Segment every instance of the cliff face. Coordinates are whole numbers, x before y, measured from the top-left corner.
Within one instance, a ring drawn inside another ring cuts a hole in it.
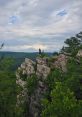
[[[28,103],[29,109],[29,116],[32,117],[39,117],[40,113],[40,102],[44,95],[47,89],[47,87],[44,83],[45,78],[47,77],[50,72],[50,68],[48,67],[46,61],[46,57],[45,59],[39,58],[36,59],[36,62],[34,62],[31,60],[27,58],[25,60],[18,69],[16,73],[16,77],[17,77],[16,83],[21,87],[22,87],[22,91],[20,93],[17,97],[17,105],[19,105],[20,107],[21,103],[24,103],[24,101]],[[33,74],[35,74],[37,77],[37,84],[36,88],[32,94],[30,96],[28,93],[28,89],[26,87],[28,77],[29,78],[31,79]],[[26,81],[21,77],[25,76],[26,77]],[[22,101],[21,99],[22,97]]]
[[[47,57],[42,58],[38,57],[35,62],[27,58],[25,60],[18,69],[16,73],[17,80],[16,81],[17,85],[21,87],[22,89],[20,93],[19,95],[18,93],[17,100],[17,106],[19,106],[25,102],[29,103],[28,104],[28,111],[29,115],[27,116],[32,117],[40,117],[41,104],[40,103],[44,96],[48,88],[47,87],[44,81],[45,81],[50,72],[53,66],[53,68],[56,68],[60,69],[64,72],[65,72],[68,70],[66,69],[67,57],[64,55],[62,54],[60,55],[55,58],[53,58],[53,62],[49,60],[51,58],[45,58]],[[31,79],[33,75],[36,75],[37,79],[37,85],[33,91],[32,94],[29,95],[27,85],[28,85],[28,79]]]

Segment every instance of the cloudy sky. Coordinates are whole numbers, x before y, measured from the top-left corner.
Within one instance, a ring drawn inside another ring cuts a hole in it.
[[[3,49],[3,51],[18,51],[29,52],[38,51],[38,48],[40,48],[44,50],[49,52],[58,51],[61,49],[64,44],[64,40],[69,37],[81,31],[82,31],[82,0],[0,0],[0,44],[3,43],[5,43],[5,45]]]

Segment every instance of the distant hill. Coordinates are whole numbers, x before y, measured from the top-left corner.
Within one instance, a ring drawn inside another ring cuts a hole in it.
[[[15,59],[15,68],[19,66],[24,60],[25,58],[29,58],[30,59],[35,60],[36,56],[37,58],[38,52],[29,53],[19,52],[2,52],[1,50],[0,54],[0,58],[2,58],[6,57],[7,58],[11,58]],[[51,53],[45,53],[49,56],[51,56],[53,54]]]
[[[6,57],[12,57],[18,59],[23,59],[27,57],[33,59],[39,54],[37,52],[33,53],[29,53],[19,52],[0,52],[0,57],[3,57],[1,56]]]
[[[11,57],[16,58],[20,59],[18,58],[23,59],[27,57],[31,59],[35,59],[38,54],[38,52],[29,53],[19,52],[2,52],[1,50],[0,55],[1,58],[2,56],[5,57]],[[53,54],[51,53],[45,53],[48,54],[50,56]]]

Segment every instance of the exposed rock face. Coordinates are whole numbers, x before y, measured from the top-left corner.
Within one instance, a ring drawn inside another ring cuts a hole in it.
[[[42,58],[38,58],[36,59],[37,65],[37,69],[36,74],[38,78],[42,78],[43,80],[47,77],[50,72],[50,69],[47,65],[47,58],[44,58],[40,59]]]
[[[34,68],[35,62],[34,62],[31,60],[27,58],[26,58],[24,63],[21,64],[22,73],[25,74],[30,75],[35,73],[35,69]]]
[[[42,78],[42,80],[45,80],[48,75],[50,72],[50,68],[44,65],[37,64],[37,73],[36,71],[37,77]]]
[[[64,72],[68,71],[67,70],[66,68],[67,58],[65,55],[61,54],[62,55],[57,56],[55,61],[55,58],[54,61],[51,63],[49,64],[51,64],[49,68],[48,63],[49,63],[48,58],[36,58],[36,62],[34,62],[31,60],[27,58],[25,60],[18,69],[16,73],[17,80],[16,81],[17,85],[22,87],[22,91],[20,93],[17,97],[17,105],[21,106],[19,105],[22,103],[24,103],[24,101],[28,102],[29,106],[29,115],[27,116],[32,117],[40,117],[40,107],[41,107],[40,103],[43,98],[45,93],[46,93],[47,89],[47,87],[45,83],[44,82],[44,81],[47,77],[49,74],[51,70],[51,66],[55,67],[53,68],[58,68],[62,70]],[[38,80],[37,87],[34,91],[29,97],[28,93],[28,89],[26,89],[26,86],[25,88],[27,82],[26,82],[23,78],[24,75],[27,80],[29,76],[31,79],[31,77],[34,73],[37,77],[37,82]],[[21,96],[23,100],[19,100],[21,99]]]
[[[37,64],[43,65],[47,65],[48,61],[48,57],[43,58],[37,57],[36,60]]]
[[[61,69],[64,73],[65,72],[67,71],[67,66],[66,66],[68,58],[66,55],[62,54],[60,54],[57,58],[57,59],[54,63],[53,65],[57,68]]]
[[[43,99],[45,92],[46,94],[47,88],[46,86],[43,82],[39,81],[38,80],[38,85],[36,90],[35,91],[31,96],[30,99],[29,112],[30,117],[40,117],[41,101]]]
[[[82,57],[82,50],[79,50],[77,54],[77,57]]]
[[[50,69],[47,65],[46,59],[41,58],[37,58],[36,61],[37,62],[34,62],[31,60],[27,58],[26,57],[25,62],[22,63],[20,67],[19,67],[17,72],[16,73],[17,80],[16,81],[17,85],[22,87],[22,91],[20,93],[17,97],[17,104],[19,105],[25,101],[27,101],[29,105],[29,117],[39,117],[40,115],[40,103],[43,98],[44,95],[47,89],[47,88],[43,81],[44,81],[50,72]],[[26,81],[23,81],[23,78],[21,79],[22,76],[20,75],[25,75],[28,80],[28,77],[30,77],[30,79],[33,74],[37,74],[36,75],[38,79],[38,83],[37,87],[31,96],[29,97],[28,93],[28,89],[27,88],[27,92],[25,87],[26,85]],[[20,100],[21,98],[25,100],[23,101],[24,100]]]

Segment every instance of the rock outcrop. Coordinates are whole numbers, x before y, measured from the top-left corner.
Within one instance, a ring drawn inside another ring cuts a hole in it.
[[[48,58],[38,58],[36,59],[37,65],[37,69],[36,73],[37,77],[43,79],[43,80],[46,79],[46,78],[50,72],[50,67],[49,69],[47,62],[48,64]]]
[[[40,109],[41,105],[40,103],[44,96],[47,90],[47,87],[44,81],[45,81],[51,70],[51,66],[53,66],[53,68],[57,68],[63,70],[61,71],[65,72],[67,71],[66,67],[67,61],[67,56],[66,56],[62,54],[60,54],[60,55],[53,59],[53,62],[49,62],[49,58],[43,57],[45,58],[39,58],[41,57],[36,58],[36,61],[35,62],[27,58],[25,60],[18,69],[16,73],[16,78],[17,76],[16,84],[17,82],[18,86],[22,87],[22,89],[20,93],[19,95],[18,93],[17,100],[17,106],[20,106],[21,103],[27,102],[29,105],[28,104],[29,108],[29,113],[28,111],[29,115],[27,116],[32,117],[40,117]],[[34,73],[37,77],[37,86],[33,93],[30,96],[28,93],[28,89],[26,88],[27,80],[28,78],[32,78],[31,77]],[[21,100],[22,99],[24,100]]]
[[[17,85],[22,87],[22,89],[20,93],[17,97],[17,105],[19,105],[20,107],[21,103],[28,102],[29,106],[29,117],[39,117],[40,113],[40,103],[44,95],[47,90],[47,86],[45,85],[44,81],[47,77],[50,72],[50,68],[47,66],[46,57],[45,59],[41,58],[37,58],[35,63],[31,60],[27,58],[25,60],[18,69],[16,73],[17,80],[16,81]],[[38,84],[37,82],[37,87],[33,93],[33,94],[29,96],[28,91],[28,89],[26,89],[26,84],[27,84],[25,80],[25,79],[23,79],[24,74],[26,78],[26,81],[30,76],[31,79],[31,77],[34,73],[37,77]],[[21,100],[22,99],[24,100]]]
[[[66,64],[67,66],[68,56],[64,55],[65,54],[61,54],[57,57],[56,58],[54,62],[53,61],[52,67],[57,68],[63,71],[64,72],[68,71],[67,70],[67,68]]]
[[[77,57],[82,57],[82,50],[79,50],[77,54]]]

